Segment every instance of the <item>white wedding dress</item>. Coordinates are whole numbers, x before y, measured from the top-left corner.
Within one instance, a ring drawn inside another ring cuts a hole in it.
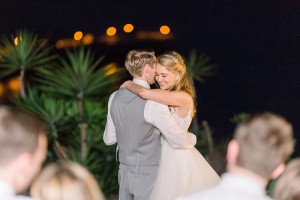
[[[175,149],[171,147],[165,139],[163,139],[161,153],[161,159],[157,179],[154,185],[153,190],[151,194],[150,200],[173,200],[177,197],[186,194],[202,189],[213,186],[219,181],[219,176],[195,147],[188,149]],[[188,130],[191,123],[190,111],[185,118],[179,117],[173,110],[172,115],[179,125]]]

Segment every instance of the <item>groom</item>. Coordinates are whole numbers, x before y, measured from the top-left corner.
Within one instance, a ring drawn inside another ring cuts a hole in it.
[[[119,154],[119,162],[120,162],[118,175],[119,179],[119,200],[145,200],[149,199],[157,174],[161,151],[160,136],[160,131],[173,148],[187,148],[196,144],[196,138],[195,136],[180,129],[172,117],[170,112],[168,106],[148,100],[143,99],[139,97],[125,88],[121,89],[113,93],[110,97],[108,104],[107,122],[103,138],[105,144],[112,145],[118,142]],[[155,68],[156,58],[154,52],[150,51],[142,51],[132,50],[127,55],[125,63],[126,68],[133,77],[133,82],[150,89],[149,84],[155,83]]]

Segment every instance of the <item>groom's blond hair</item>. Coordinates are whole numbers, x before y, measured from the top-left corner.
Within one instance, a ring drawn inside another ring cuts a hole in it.
[[[126,55],[125,66],[126,68],[133,77],[138,77],[142,76],[143,69],[146,64],[147,64],[152,67],[154,67],[155,62],[156,64],[156,59],[154,51],[150,50],[132,50]]]

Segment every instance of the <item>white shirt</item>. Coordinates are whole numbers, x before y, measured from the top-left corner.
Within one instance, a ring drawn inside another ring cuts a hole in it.
[[[16,194],[12,187],[7,183],[1,180],[0,181],[0,199],[3,200],[32,200],[32,198],[25,196],[16,195]]]
[[[147,100],[144,111],[144,115],[145,121],[153,125],[160,130],[160,131],[169,143],[173,148],[189,148],[193,147],[196,143],[196,137],[194,134],[188,133],[180,127],[178,126],[176,122],[173,118],[169,110],[168,106],[149,100]],[[114,145],[117,141],[116,133],[114,124],[110,114],[110,106],[115,94],[115,92],[109,97],[108,108],[107,121],[103,137],[103,139],[106,145]],[[143,80],[133,79],[133,82],[142,86],[146,88],[150,89],[149,84]]]
[[[202,190],[188,195],[177,198],[176,200],[232,200],[272,200],[266,193],[265,188],[259,183],[254,179],[248,176],[244,176],[239,174],[230,173],[226,173],[222,175],[220,182],[217,186],[207,189]]]

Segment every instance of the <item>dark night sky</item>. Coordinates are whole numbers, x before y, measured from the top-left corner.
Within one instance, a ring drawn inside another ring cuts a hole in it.
[[[275,0],[271,1],[257,0],[232,0],[222,1],[214,0],[206,1],[198,0],[164,1],[139,1],[95,0],[91,1],[43,0],[0,0],[0,34],[10,34],[21,28],[27,28],[52,41],[62,38],[72,37],[73,33],[78,30],[96,35],[103,34],[107,26],[115,26],[120,29],[125,23],[133,23],[138,30],[157,30],[163,24],[169,25],[176,36],[176,40],[158,44],[157,42],[142,44],[135,43],[121,46],[96,47],[114,58],[124,60],[125,52],[136,46],[146,45],[145,48],[152,48],[160,53],[167,50],[175,50],[185,55],[193,48],[210,56],[212,61],[217,64],[217,76],[208,79],[204,85],[197,86],[199,103],[198,115],[200,119],[206,119],[213,128],[216,136],[226,135],[232,133],[234,125],[228,120],[235,114],[242,112],[253,113],[267,111],[273,112],[284,116],[294,125],[295,133],[299,139],[300,125],[299,109],[300,95],[300,38],[300,1],[294,0]],[[116,51],[121,48],[125,51]]]

